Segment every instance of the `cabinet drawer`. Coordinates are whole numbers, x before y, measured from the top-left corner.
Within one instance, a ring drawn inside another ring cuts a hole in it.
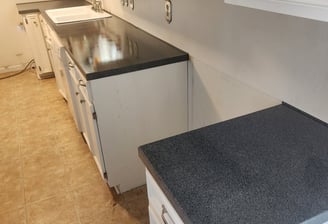
[[[177,213],[160,188],[151,175],[147,169],[146,171],[147,187],[149,204],[150,224],[183,224],[183,222]]]

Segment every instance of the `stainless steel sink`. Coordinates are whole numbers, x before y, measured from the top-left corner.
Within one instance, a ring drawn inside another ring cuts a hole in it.
[[[101,12],[97,12],[93,10],[91,5],[87,5],[89,6],[81,6],[65,8],[46,10],[46,13],[54,23],[58,24],[65,23],[76,22],[90,20],[100,19],[104,18],[111,17],[111,15],[105,11]]]

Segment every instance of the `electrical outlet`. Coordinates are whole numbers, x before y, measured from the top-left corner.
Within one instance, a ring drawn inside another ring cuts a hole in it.
[[[171,23],[172,19],[172,4],[171,0],[165,0],[165,17],[167,22],[170,23]]]
[[[127,0],[129,1],[129,5],[132,10],[134,9],[134,0]]]

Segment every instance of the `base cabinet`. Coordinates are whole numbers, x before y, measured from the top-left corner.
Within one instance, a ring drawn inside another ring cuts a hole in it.
[[[183,224],[182,220],[173,207],[150,173],[147,169],[146,171],[147,185],[147,189],[149,204],[149,216],[150,224]]]
[[[69,85],[69,102],[72,106],[73,116],[79,130],[83,135],[94,157],[102,177],[106,180],[109,186],[115,189],[118,194],[145,184],[146,180],[143,165],[138,156],[138,146],[188,131],[188,98],[187,65],[186,61],[128,73],[91,80],[87,80],[66,52],[66,63],[67,81]]]
[[[97,115],[97,119],[101,146],[108,177],[108,183],[110,187],[114,187],[118,193],[122,193],[131,189],[145,184],[146,182],[144,167],[138,156],[138,147],[145,144],[185,132],[188,130],[188,113],[187,62],[180,62],[167,65],[89,81],[95,110]]]

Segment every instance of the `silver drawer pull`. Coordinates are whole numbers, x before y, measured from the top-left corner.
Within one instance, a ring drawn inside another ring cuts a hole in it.
[[[167,224],[175,224],[174,222],[170,216],[164,205],[162,205],[162,212],[161,217],[164,223]]]
[[[79,85],[85,87],[86,87],[86,84],[82,81],[84,80],[79,80]]]
[[[69,69],[70,68],[74,68],[74,64],[72,62],[68,62]]]

